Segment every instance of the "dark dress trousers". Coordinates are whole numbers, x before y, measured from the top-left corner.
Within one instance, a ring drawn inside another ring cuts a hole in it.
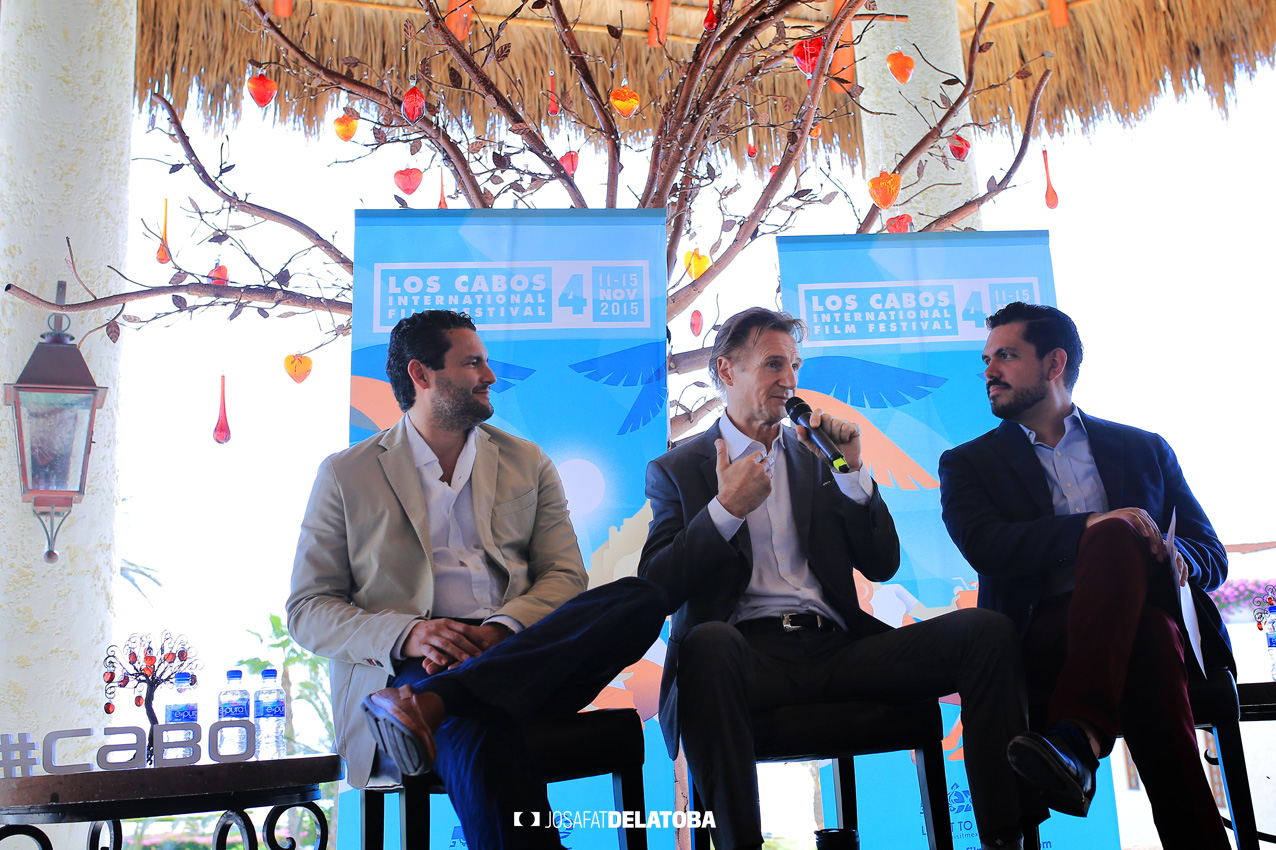
[[[1012,625],[1003,617],[972,608],[895,630],[860,609],[852,568],[874,581],[889,580],[899,567],[899,543],[893,520],[876,487],[866,506],[843,496],[829,469],[786,428],[783,443],[794,520],[803,554],[827,601],[846,622],[848,630],[786,632],[728,625],[752,576],[752,549],[746,522],[730,540],[723,540],[706,507],[717,494],[715,441],[722,434],[717,423],[706,432],[649,464],[646,486],[654,514],[638,573],[664,587],[675,610],[660,693],[660,721],[671,757],[678,752],[680,736],[695,781],[715,821],[714,843],[720,848],[756,847],[762,843],[750,713],[779,705],[843,698],[906,700],[962,693],[968,769],[981,830],[1017,823],[1021,816],[1013,776],[1004,757],[1006,742],[1026,726],[1021,665]]]
[[[1190,675],[1197,675],[1195,661],[1182,633],[1177,592],[1168,564],[1153,559],[1131,525],[1123,521],[1100,523],[1086,530],[1089,513],[1055,516],[1046,473],[1021,426],[1005,420],[998,428],[943,454],[939,470],[943,519],[953,540],[980,576],[978,605],[1006,614],[1017,625],[1023,644],[1034,727],[1065,719],[1082,719],[1108,739],[1124,734],[1147,787],[1155,821],[1166,848],[1227,846],[1200,764],[1186,686]],[[1172,449],[1157,435],[1080,413],[1110,510],[1142,507],[1164,533],[1177,508],[1176,542],[1189,568],[1189,584],[1199,620],[1205,668],[1236,667],[1220,615],[1206,593],[1222,584],[1227,572],[1227,554],[1187,484]],[[1077,586],[1067,594],[1044,597],[1050,572],[1062,569],[1075,569]]]

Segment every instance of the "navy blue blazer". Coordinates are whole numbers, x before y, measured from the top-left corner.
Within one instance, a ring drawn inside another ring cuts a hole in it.
[[[717,494],[715,441],[722,435],[717,422],[709,430],[648,464],[645,489],[654,513],[637,574],[662,586],[670,597],[673,616],[660,693],[660,721],[671,757],[676,755],[679,737],[676,674],[680,644],[693,627],[708,621],[728,621],[752,576],[752,552],[746,523],[728,542],[717,530],[706,507]],[[794,517],[802,550],[830,605],[842,616],[853,634],[866,635],[890,629],[860,608],[852,570],[856,568],[873,581],[885,581],[895,574],[900,562],[900,548],[894,522],[876,487],[869,502],[862,506],[843,496],[826,464],[799,442],[795,431],[786,427],[783,444]]]
[[[1004,420],[998,428],[942,454],[939,469],[943,520],[953,541],[980,576],[978,606],[1005,613],[1024,634],[1045,588],[1048,571],[1073,565],[1089,513],[1055,516],[1046,475],[1021,426]],[[1176,542],[1189,568],[1189,581],[1199,617],[1206,668],[1235,667],[1227,634],[1217,609],[1207,594],[1223,583],[1227,574],[1227,556],[1208,519],[1187,485],[1172,448],[1158,435],[1080,413],[1106,494],[1109,510],[1131,506],[1144,509],[1165,533],[1173,511],[1177,509]]]

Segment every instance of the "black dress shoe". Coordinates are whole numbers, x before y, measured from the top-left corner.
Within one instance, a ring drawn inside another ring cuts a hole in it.
[[[1023,850],[1024,846],[1024,841],[1022,835],[1015,838],[999,838],[991,840],[981,840],[981,850]]]
[[[1051,808],[1062,813],[1080,817],[1085,817],[1095,792],[1095,773],[1099,763],[1091,751],[1087,737],[1077,729],[1067,724],[1057,724],[1044,735],[1034,732],[1027,732],[1014,738],[1008,745],[1007,754],[1011,766],[1026,782],[1039,789],[1046,804]]]

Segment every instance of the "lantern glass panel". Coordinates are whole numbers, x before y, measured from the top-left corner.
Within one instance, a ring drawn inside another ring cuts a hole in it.
[[[17,406],[25,445],[28,490],[35,491],[83,492],[85,467],[84,459],[90,425],[93,417],[95,393],[18,391]]]

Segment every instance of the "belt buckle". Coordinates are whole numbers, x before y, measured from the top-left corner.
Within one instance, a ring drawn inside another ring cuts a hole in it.
[[[795,625],[791,623],[790,618],[794,615],[791,613],[786,613],[782,615],[782,627],[785,632],[801,631],[803,627],[799,625]]]

